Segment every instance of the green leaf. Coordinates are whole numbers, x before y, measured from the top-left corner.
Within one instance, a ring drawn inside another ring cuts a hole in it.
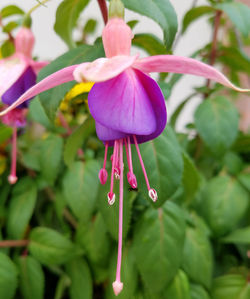
[[[196,194],[200,186],[201,180],[201,178],[199,173],[195,165],[189,156],[185,153],[183,153],[184,167],[182,180],[183,188],[184,186],[185,201],[188,202],[192,201],[192,200]]]
[[[223,10],[228,16],[232,22],[245,37],[249,37],[250,27],[250,10],[249,6],[243,4],[235,1],[231,1],[233,2],[228,2],[216,4],[215,7],[217,9]]]
[[[214,281],[212,292],[212,299],[246,299],[250,298],[250,285],[246,278],[241,275],[236,275],[230,274],[232,275],[226,275],[216,278]]]
[[[73,164],[77,150],[81,147],[83,143],[89,136],[95,132],[95,125],[94,118],[90,117],[70,135],[66,142],[64,150],[64,158],[65,164],[69,167]]]
[[[12,135],[12,130],[13,132],[12,128],[8,127],[4,125],[0,124],[0,144],[2,144],[9,139]]]
[[[161,206],[169,197],[173,195],[181,183],[183,167],[183,161],[181,151],[175,135],[171,127],[167,126],[164,132],[157,138],[146,143],[140,145],[140,149],[151,187],[157,190],[158,196],[157,202],[153,204],[156,207]],[[148,198],[148,192],[145,181],[137,155],[138,154],[134,151],[133,161],[135,170],[134,170],[138,183],[138,190],[143,192],[146,198]]]
[[[17,6],[15,5],[10,5],[5,7],[1,10],[0,15],[2,19],[13,15],[23,15],[24,13],[24,11]]]
[[[154,35],[152,34],[136,34],[133,39],[133,46],[136,46],[144,50],[150,55],[155,55],[166,54],[166,48],[162,41]]]
[[[110,240],[103,218],[99,212],[95,217],[93,221],[87,223],[83,223],[78,226],[77,230],[76,241],[85,249],[88,259],[91,263],[103,266],[107,266],[107,262],[109,258],[110,252]]]
[[[191,24],[199,18],[205,15],[210,14],[215,12],[215,10],[213,7],[209,6],[198,6],[200,7],[195,7],[189,10],[185,15],[183,19],[182,28],[182,33],[184,33],[186,31],[190,24]]]
[[[238,180],[244,187],[245,188],[249,191],[247,192],[250,192],[250,173],[241,173],[237,178]]]
[[[62,157],[63,143],[63,139],[57,135],[51,134],[42,142],[41,146],[41,150],[39,159],[40,161],[40,168],[42,177],[48,182],[49,182],[52,186],[58,174],[60,168]]]
[[[160,25],[163,30],[164,34],[164,38],[167,49],[170,50],[176,34],[178,25],[177,22],[177,17],[174,9],[169,0],[153,0],[149,1],[141,0],[133,1],[135,0],[123,0],[125,7],[140,14],[148,17],[152,19]]]
[[[225,98],[226,97],[218,96],[212,99],[208,99],[201,104],[198,108],[195,113],[195,124],[198,131],[204,141],[211,151],[215,154],[220,155],[224,154],[226,150],[230,148],[237,136],[238,130],[238,124],[239,118],[238,113],[234,105]]]
[[[82,11],[86,6],[88,4],[89,0],[63,0],[61,4],[58,7],[56,13],[56,21],[54,25],[54,29],[55,31],[70,48],[71,48],[75,47],[75,43],[72,38],[72,32],[74,28],[75,27],[79,16]]]
[[[29,249],[32,255],[43,264],[48,265],[55,265],[64,263],[77,256],[81,254],[81,250],[74,245],[69,239],[57,232],[49,228],[41,227],[37,227],[33,229],[30,235],[30,240]]]
[[[45,67],[39,72],[37,81],[40,81],[49,75],[65,67],[70,65],[79,64],[83,62],[92,61],[104,55],[103,46],[99,43],[93,46],[83,45],[75,49],[71,50],[58,58]],[[39,98],[49,119],[54,122],[55,115],[58,108],[66,93],[75,85],[75,81],[70,81],[72,82],[65,83],[47,91],[40,94]]]
[[[70,295],[70,299],[78,299],[82,298],[87,299],[93,299],[92,295],[93,291],[91,274],[88,266],[85,260],[83,259],[75,259],[71,261],[66,265],[66,271],[70,278],[71,282],[69,290]]]
[[[8,23],[4,26],[3,27],[3,32],[8,33],[9,33],[13,30],[19,26],[19,24],[17,22],[13,21],[12,21]]]
[[[204,288],[202,286],[194,284],[191,284],[190,289],[191,295],[191,299],[210,299],[209,295],[208,294]]]
[[[8,237],[16,239],[20,239],[23,237],[28,225],[33,213],[35,206],[37,195],[37,188],[35,182],[30,178],[26,177],[21,179],[16,185],[13,190],[10,202],[9,212],[7,220],[7,225]]]
[[[110,174],[105,186],[101,185],[99,189],[98,200],[98,208],[102,216],[107,228],[113,239],[118,240],[119,215],[119,182],[115,182],[114,187],[114,192],[116,196],[116,202],[111,206],[109,205],[107,199],[107,195],[110,190]],[[136,192],[131,190],[125,185],[123,192],[123,232],[123,238],[125,238],[128,232],[131,218],[132,208],[133,202],[137,194]],[[126,184],[125,177],[124,175],[124,184]],[[111,170],[107,172],[111,173]]]
[[[203,213],[209,225],[213,232],[217,236],[221,236],[233,230],[238,223],[244,215],[248,206],[248,194],[242,186],[234,179],[227,176],[220,176],[214,178],[210,180],[205,188],[203,193],[201,202]]]
[[[167,288],[163,293],[164,294],[162,298],[169,299],[167,298],[182,299],[190,299],[190,288],[188,278],[186,274],[181,270],[179,270],[177,274],[173,280]]]
[[[0,252],[0,298],[7,299],[11,299],[14,297],[16,290],[18,282],[17,277],[18,274],[17,269],[15,265],[8,256]]]
[[[83,221],[88,222],[92,215],[98,193],[99,182],[98,178],[99,166],[98,162],[93,160],[89,160],[86,162],[75,162],[67,171],[63,179],[63,190],[66,202],[72,210],[74,214],[78,219]]]
[[[184,216],[181,209],[171,202],[167,201],[159,210],[148,209],[136,225],[134,235],[133,249],[137,266],[145,284],[151,292],[161,292],[175,276],[181,263],[185,234],[185,229]]]
[[[35,99],[30,102],[29,107],[29,115],[33,121],[37,122],[41,124],[46,128],[50,130],[54,129],[53,128],[53,125],[46,114],[42,105],[37,96]]]
[[[89,19],[86,23],[83,30],[85,34],[90,34],[95,32],[97,24],[97,21],[94,19]]]
[[[202,285],[206,288],[210,288],[212,276],[213,266],[213,261],[212,250],[211,245],[208,238],[204,235],[203,231],[198,229],[188,228],[186,232],[186,236],[183,254],[183,259],[182,266],[184,270],[187,274],[190,279],[194,282]]]
[[[237,139],[233,145],[233,147],[232,147],[234,151],[242,153],[249,153],[250,151],[250,135],[240,134],[239,135]]]
[[[221,240],[223,241],[221,242],[226,243],[245,244],[249,244],[250,246],[250,226],[244,228],[238,229],[232,232]]]
[[[44,289],[45,279],[43,271],[41,266],[39,262],[32,257],[30,256],[22,256],[18,258],[18,263],[20,275],[20,287],[22,295],[24,299],[43,299],[44,297]]]
[[[10,56],[15,52],[15,48],[13,42],[9,40],[6,40],[1,46],[1,54],[3,58],[9,57]]]

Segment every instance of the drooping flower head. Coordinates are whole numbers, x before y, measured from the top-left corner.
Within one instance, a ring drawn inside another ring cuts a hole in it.
[[[164,130],[167,119],[166,107],[163,95],[157,83],[148,74],[152,72],[170,72],[197,75],[216,81],[226,86],[242,92],[250,91],[235,86],[221,73],[212,67],[194,59],[171,55],[159,55],[140,59],[138,55],[130,56],[131,43],[133,35],[130,29],[119,15],[112,14],[103,31],[103,43],[105,51],[107,57],[98,59],[93,62],[88,62],[67,67],[47,77],[24,93],[21,97],[0,115],[2,115],[43,91],[74,79],[79,82],[86,81],[96,82],[89,93],[88,101],[90,111],[96,122],[96,131],[99,138],[105,145],[104,163],[99,173],[100,184],[105,184],[108,177],[106,165],[108,149],[112,147],[112,167],[110,177],[110,190],[107,196],[109,205],[115,204],[115,195],[113,191],[115,179],[119,180],[119,223],[118,252],[116,278],[113,284],[113,288],[116,295],[120,293],[123,287],[121,280],[122,234],[123,202],[123,187],[124,165],[123,152],[125,147],[128,168],[127,179],[132,188],[137,188],[137,182],[132,163],[131,144],[135,146],[146,182],[149,196],[153,201],[157,201],[157,192],[150,185],[139,148],[139,144],[155,138]],[[112,0],[110,6],[114,3],[119,6],[123,4],[118,0]]]
[[[46,62],[37,62],[32,59],[32,52],[35,40],[34,36],[30,28],[22,27],[18,32],[14,41],[15,45],[15,53],[10,57],[0,60],[0,96],[2,103],[8,106],[12,104],[25,92],[36,83],[36,76],[40,69],[48,63]],[[8,178],[9,183],[13,184],[17,182],[16,169],[16,156],[17,152],[16,148],[17,138],[17,128],[24,127],[26,124],[26,120],[28,101],[23,103],[2,117],[2,122],[7,125],[13,128],[12,145],[12,152],[11,173]]]

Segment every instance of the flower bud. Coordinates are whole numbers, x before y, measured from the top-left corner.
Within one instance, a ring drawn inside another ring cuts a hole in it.
[[[25,27],[22,27],[18,32],[16,37],[15,40],[15,44],[16,52],[18,52],[24,54],[26,57],[31,58],[35,40],[34,36],[32,32],[29,28]]]

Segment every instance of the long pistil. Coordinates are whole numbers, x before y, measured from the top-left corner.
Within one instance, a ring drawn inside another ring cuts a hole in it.
[[[157,198],[157,193],[155,189],[151,188],[149,182],[148,178],[144,164],[140,151],[137,140],[135,135],[133,135],[134,143],[136,147],[137,152],[141,166],[143,172],[147,187],[148,191],[148,194],[151,199],[155,202],[156,201],[158,197]]]
[[[10,184],[15,184],[18,179],[16,175],[16,168],[17,150],[17,127],[15,126],[13,127],[12,144],[12,150],[11,167],[11,171],[9,177],[8,175],[8,180]]]
[[[122,242],[123,222],[123,173],[124,169],[123,162],[123,142],[121,139],[119,142],[119,152],[120,150],[119,159],[120,176],[119,195],[119,223],[118,244],[118,251],[117,262],[116,279],[113,283],[113,289],[116,296],[121,292],[123,288],[123,284],[121,281],[121,270],[122,250]]]

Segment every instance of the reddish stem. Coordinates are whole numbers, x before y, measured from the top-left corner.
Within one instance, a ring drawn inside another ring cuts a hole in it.
[[[4,241],[0,241],[0,248],[11,247],[24,247],[28,245],[30,241],[28,240],[2,240]]]
[[[108,12],[107,5],[105,0],[97,0],[102,14],[102,15],[105,25],[108,21]]]

